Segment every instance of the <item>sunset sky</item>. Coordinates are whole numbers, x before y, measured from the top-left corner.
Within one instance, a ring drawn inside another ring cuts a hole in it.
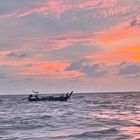
[[[75,92],[88,92],[111,91],[140,91],[140,0],[0,0],[0,94],[24,94],[31,93],[32,89],[39,91],[42,93],[69,92],[72,90]]]

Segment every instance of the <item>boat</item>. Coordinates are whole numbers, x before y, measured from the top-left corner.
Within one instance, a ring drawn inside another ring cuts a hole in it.
[[[53,96],[55,95],[43,97],[37,95],[38,92],[39,94],[39,92],[32,91],[35,93],[37,94],[35,95],[36,96],[30,95],[29,94],[28,101],[68,101],[73,93],[73,91],[70,92],[72,93],[66,93],[68,94],[64,95],[63,94],[59,96]]]

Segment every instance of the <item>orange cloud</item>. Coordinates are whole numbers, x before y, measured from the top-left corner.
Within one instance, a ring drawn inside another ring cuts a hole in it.
[[[21,67],[21,71],[24,71],[20,73],[23,73],[28,75],[31,74],[29,75],[41,74],[45,74],[53,72],[58,72],[63,70],[67,64],[62,62],[51,62],[44,60],[38,59],[40,58],[36,59],[33,59],[29,58],[31,59],[26,59],[23,61],[12,61],[10,64],[10,61],[6,62],[5,65],[10,66],[17,67]],[[4,65],[4,62],[3,63]]]
[[[50,62],[47,64],[41,65],[39,66],[35,69],[33,69],[37,66],[31,68],[31,71],[32,69],[35,73],[35,71],[43,73],[56,72],[63,70],[67,64],[63,63],[58,62],[60,63],[57,62],[53,63],[55,62]]]
[[[138,43],[137,46],[134,44],[132,44],[127,47],[121,48],[110,50],[106,50],[102,53],[94,55],[86,56],[85,57],[85,58],[96,61],[96,62],[101,63],[105,63],[109,64],[114,63],[120,63],[124,61],[133,62],[139,62],[140,60],[140,50],[139,46],[140,46]]]
[[[52,79],[59,79],[70,78],[79,77],[83,77],[84,75],[84,74],[78,71],[70,71],[68,72],[64,71],[56,74],[52,73],[54,74],[50,74],[47,76],[45,77],[48,77]]]
[[[105,31],[101,31],[97,33],[102,35],[101,36],[97,36],[96,39],[96,41],[100,43],[99,44],[106,46],[107,45],[112,45],[113,43],[115,44],[120,41],[124,40],[125,42],[125,43],[127,43],[126,40],[127,39],[131,39],[131,40],[136,38],[137,41],[140,36],[140,27],[129,27],[129,25],[125,24],[123,25],[121,25],[116,27],[112,27],[111,29]],[[124,42],[121,42],[123,43],[124,43]],[[127,40],[128,41],[130,40]]]
[[[112,28],[108,30],[98,32],[100,35],[93,37],[93,40],[91,41],[95,42],[104,48],[104,51],[97,54],[95,54],[88,56],[86,56],[84,57],[101,63],[116,63],[124,61],[140,61],[140,26],[136,26],[132,27],[128,24],[124,23],[124,24]]]
[[[53,79],[66,78],[70,78],[74,77],[83,76],[83,73],[82,73],[78,71],[64,71],[64,68],[69,64],[58,62],[49,62],[46,64],[34,65],[30,67],[26,68],[23,68],[22,71],[18,72],[17,75],[22,76],[39,76],[41,78],[45,79],[49,78]]]
[[[118,54],[118,56],[121,55],[119,56],[124,56],[123,59],[125,61],[135,62],[139,62],[140,60],[140,44],[137,44],[137,47],[134,43],[134,45],[131,46],[131,45],[127,47],[123,48],[121,48],[113,52],[111,52],[115,54],[113,55]]]

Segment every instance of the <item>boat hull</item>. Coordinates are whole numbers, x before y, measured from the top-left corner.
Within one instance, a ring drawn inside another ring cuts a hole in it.
[[[37,97],[32,96],[28,98],[28,101],[68,101],[69,98],[70,100],[70,98],[73,93],[73,90],[69,95],[68,93],[64,96],[65,95],[56,97],[54,96],[41,97],[35,96]]]
[[[66,97],[43,97],[41,98],[30,98],[27,100],[32,101],[66,101],[70,98]]]

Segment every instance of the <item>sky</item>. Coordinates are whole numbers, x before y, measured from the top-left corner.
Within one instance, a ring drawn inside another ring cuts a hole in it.
[[[72,90],[75,92],[85,92],[130,91],[140,91],[140,0],[23,0],[0,0],[0,94],[24,94],[31,93],[31,89],[39,91],[42,93],[69,92]]]

